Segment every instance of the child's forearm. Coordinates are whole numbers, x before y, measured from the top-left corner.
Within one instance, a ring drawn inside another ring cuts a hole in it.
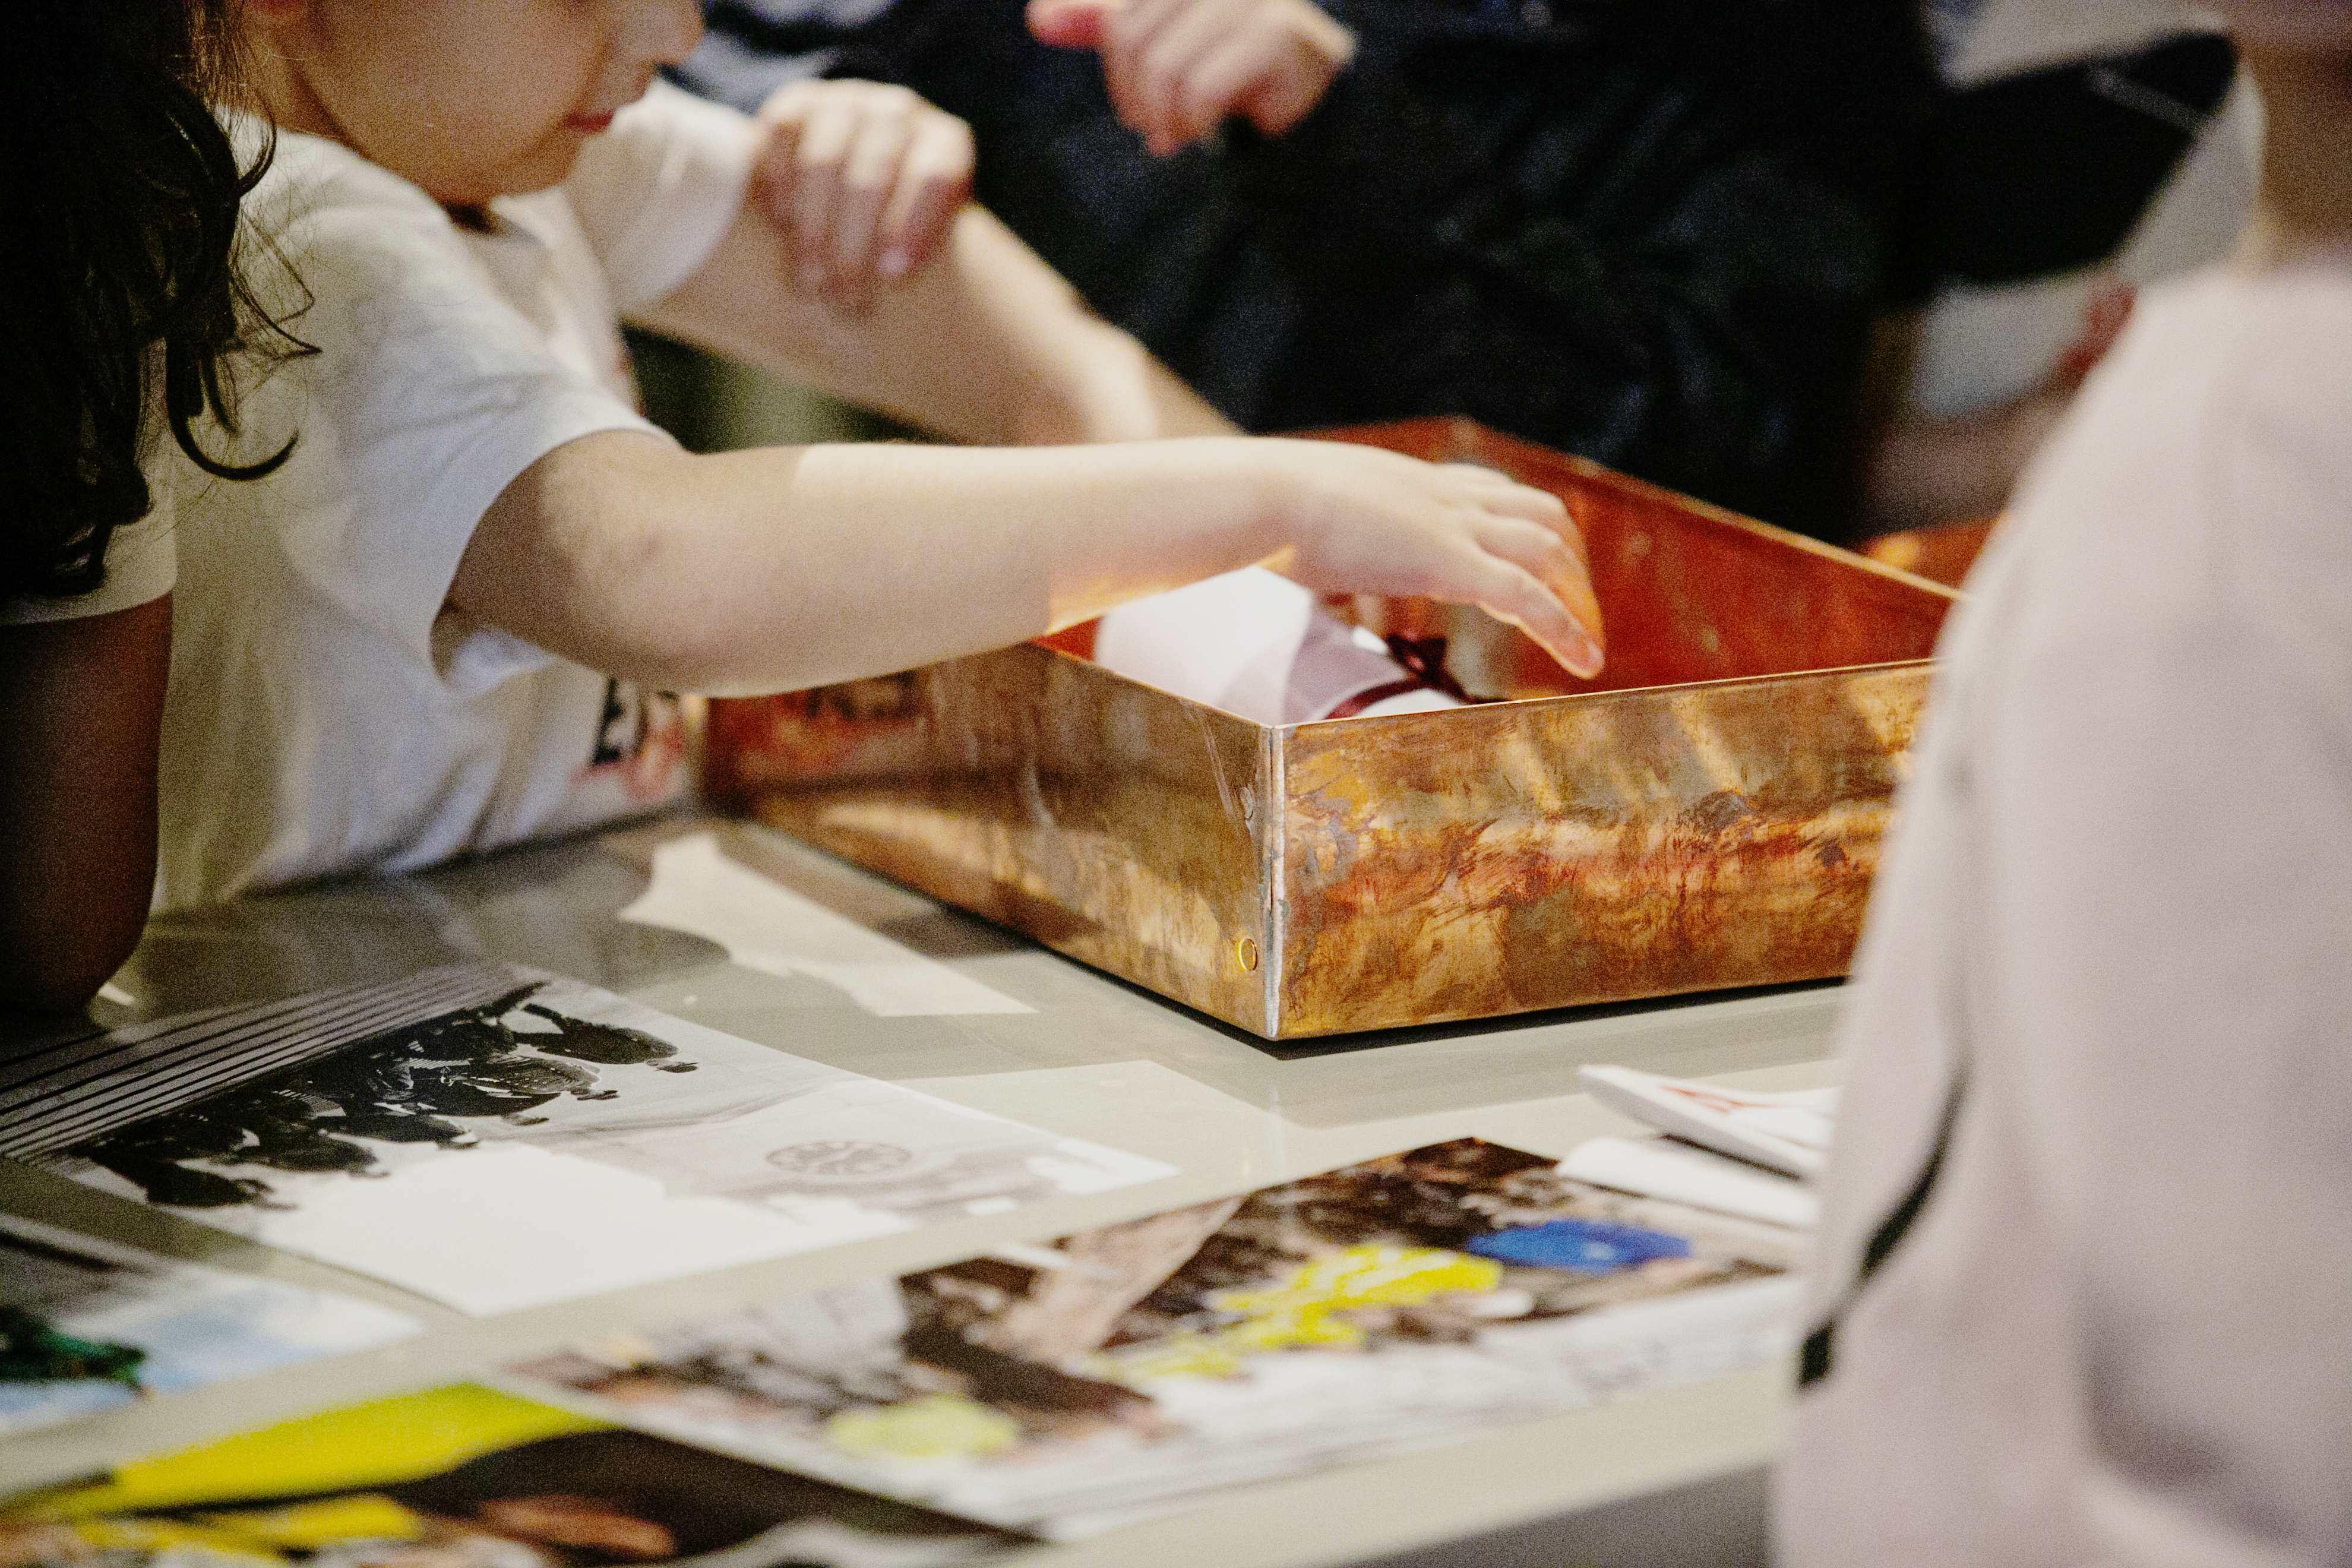
[[[944,254],[920,271],[878,289],[870,309],[854,315],[835,310],[794,283],[786,237],[758,204],[749,204],[698,275],[640,318],[645,324],[738,358],[770,366],[852,402],[884,411],[940,435],[983,444],[1056,444],[1227,433],[1234,427],[1126,334],[1093,315],[1075,290],[992,216],[975,207],[961,214]]]
[[[1523,625],[1579,668],[1598,668],[1597,618],[1558,502],[1482,471],[1438,468],[1367,448],[1225,438],[1030,450],[824,446],[691,457],[645,436],[607,432],[552,451],[508,488],[478,527],[450,591],[460,609],[580,663],[650,685],[717,693],[785,689],[879,673],[1008,644],[1094,616],[1117,604],[1285,552],[1291,574],[1316,590],[1427,595],[1476,602]]]
[[[878,673],[1018,641],[1096,614],[1107,603],[1250,563],[1278,549],[1270,505],[1245,465],[1183,446],[1097,454],[1072,448],[1029,451],[839,446],[687,457],[641,437],[591,437],[549,455],[509,489],[479,527],[451,590],[467,612],[598,669],[666,688],[716,692],[782,689]]]

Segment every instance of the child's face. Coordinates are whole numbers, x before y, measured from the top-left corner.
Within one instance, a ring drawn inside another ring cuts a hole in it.
[[[699,10],[692,0],[260,0],[247,9],[263,28],[271,107],[282,125],[332,136],[449,205],[476,205],[496,195],[546,188],[566,176],[585,141],[609,124],[614,111],[641,96],[661,65],[680,60],[700,37]]]

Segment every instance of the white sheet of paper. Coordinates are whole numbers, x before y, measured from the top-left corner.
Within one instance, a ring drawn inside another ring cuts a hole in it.
[[[714,836],[706,832],[663,845],[655,851],[651,883],[618,919],[681,931],[719,943],[736,964],[775,975],[804,974],[839,988],[868,1014],[885,1017],[1031,1013],[1033,1008],[808,900],[726,856]]]
[[[1661,1131],[1716,1151],[1803,1179],[1820,1174],[1834,1126],[1837,1092],[1834,1089],[1772,1094],[1738,1090],[1696,1081],[1670,1078],[1618,1066],[1589,1065],[1578,1068],[1580,1085],[1603,1105]]]
[[[500,1312],[1159,1178],[1175,1168],[740,1040],[573,981],[516,966],[480,965],[494,999],[467,1011],[411,1010],[364,1038],[253,1086],[232,1071],[247,1042],[235,1033],[216,1042],[219,1071],[240,1086],[160,1116],[143,1114],[37,1161],[101,1189],[142,1197],[212,1226],[387,1280],[477,1315]]]
[[[1405,678],[1381,638],[1328,615],[1307,589],[1262,567],[1248,567],[1119,606],[1105,615],[1097,629],[1092,658],[1105,668],[1268,726],[1320,720],[1348,699]],[[1416,689],[1367,706],[1365,715],[1423,711],[1462,705],[1459,700],[1434,690]]]
[[[1819,1197],[1797,1179],[1664,1138],[1641,1140],[1601,1138],[1580,1143],[1559,1166],[1563,1174],[1615,1190],[1682,1203],[1767,1224],[1808,1230],[1819,1222]]]

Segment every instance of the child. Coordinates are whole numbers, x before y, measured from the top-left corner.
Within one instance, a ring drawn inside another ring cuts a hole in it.
[[[1945,664],[1894,858],[1877,889],[1844,1032],[1850,1070],[1825,1187],[1801,1402],[1779,1488],[1780,1562],[1790,1568],[2345,1563],[2352,1553],[2352,3],[2241,0],[2227,11],[2267,110],[2260,206],[2231,268],[2152,289],[2010,511],[1943,642]]]
[[[230,258],[246,174],[206,105],[229,63],[227,6],[206,0],[33,0],[11,10],[9,48],[0,52],[0,143],[8,148],[8,221],[0,226],[0,268],[12,295],[0,318],[0,468],[9,479],[0,529],[0,1018],[81,1007],[132,950],[146,919],[154,871],[156,752],[168,664],[174,558],[163,449],[203,453],[210,437],[191,421],[226,410],[212,391],[246,321]]]
[[[1222,424],[981,212],[961,214],[940,258],[845,315],[797,286],[782,229],[746,191],[760,148],[751,121],[647,82],[694,45],[700,24],[689,0],[247,0],[257,84],[282,133],[277,164],[254,205],[310,296],[292,328],[320,349],[255,388],[247,418],[257,444],[299,421],[302,446],[266,485],[213,491],[184,525],[182,610],[165,732],[161,902],[179,905],[355,868],[404,868],[656,805],[679,793],[681,735],[667,692],[788,689],[981,650],[1081,620],[1128,599],[1276,555],[1310,589],[1433,595],[1475,602],[1521,625],[1579,668],[1598,667],[1597,616],[1558,502],[1491,475],[1345,447],[1223,437],[1029,451],[842,447],[686,456],[631,409],[614,311],[710,346],[792,366],[830,389],[970,441],[1079,442],[1216,431]]]

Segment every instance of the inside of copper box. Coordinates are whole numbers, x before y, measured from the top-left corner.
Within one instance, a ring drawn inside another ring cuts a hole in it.
[[[1414,600],[1391,605],[1383,630],[1447,637],[1446,666],[1467,689],[1483,696],[1528,699],[1750,678],[1927,658],[1950,595],[1840,551],[1758,525],[1559,453],[1495,434],[1467,421],[1430,420],[1330,434],[1434,460],[1481,462],[1562,498],[1583,533],[1605,627],[1608,667],[1592,681],[1578,680],[1524,636],[1477,611]],[[1084,658],[1093,653],[1095,622],[1045,638],[1047,645]]]

